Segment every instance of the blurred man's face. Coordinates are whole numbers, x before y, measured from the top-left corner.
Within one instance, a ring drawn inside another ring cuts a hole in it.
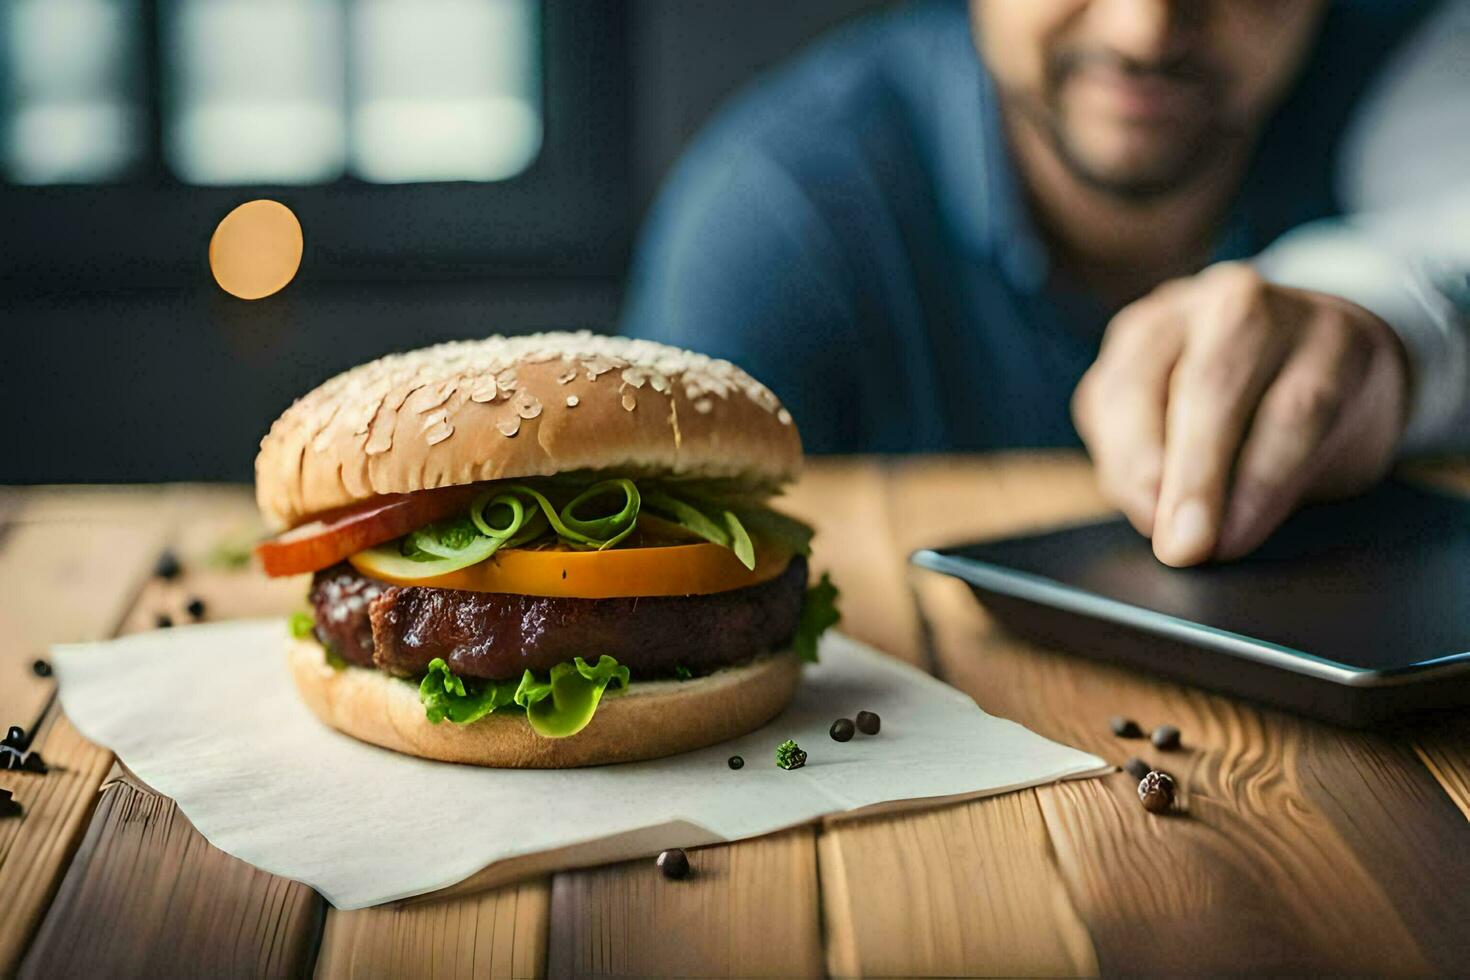
[[[1277,102],[1312,40],[1325,0],[970,0],[978,47],[1001,92],[1007,110],[1034,126],[1068,170],[1087,184],[1122,197],[1149,198],[1185,186],[1225,150],[1253,134]]]

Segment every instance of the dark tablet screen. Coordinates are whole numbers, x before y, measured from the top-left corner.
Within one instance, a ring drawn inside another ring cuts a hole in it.
[[[1037,535],[939,550],[942,554],[1044,578],[1077,590],[1284,647],[1351,667],[1390,671],[1470,651],[1470,501],[1392,481],[1362,498],[1304,509],[1288,521],[1259,552],[1239,562],[1182,569],[1165,567],[1153,557],[1149,543],[1121,519]]]

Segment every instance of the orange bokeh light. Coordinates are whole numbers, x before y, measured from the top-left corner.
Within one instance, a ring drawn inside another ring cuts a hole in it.
[[[209,260],[212,273],[219,286],[231,295],[248,300],[260,299],[277,292],[290,283],[299,268],[303,252],[303,234],[299,221],[289,208],[274,200],[260,199],[244,203],[234,209],[221,220],[210,241]]]

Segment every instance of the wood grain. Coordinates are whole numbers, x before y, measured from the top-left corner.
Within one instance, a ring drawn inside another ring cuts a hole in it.
[[[1176,773],[1183,787],[1180,815],[1161,819],[1142,812],[1126,775],[1064,784],[928,811],[842,823],[692,852],[698,875],[668,883],[644,860],[440,900],[339,914],[303,887],[253,870],[209,847],[170,803],[125,780],[107,782],[93,825],[82,834],[110,760],[47,706],[50,682],[30,681],[29,664],[48,641],[150,627],[160,611],[182,621],[189,596],[204,596],[211,618],[284,612],[300,605],[303,580],[266,584],[252,572],[222,572],[202,560],[217,541],[251,528],[254,510],[242,488],[8,490],[0,499],[1,629],[26,641],[0,649],[0,709],[42,717],[36,743],[64,772],[0,775],[28,805],[25,820],[0,822],[0,889],[11,899],[0,921],[0,976],[10,973],[34,933],[27,974],[180,972],[198,962],[211,972],[299,973],[316,966],[323,974],[658,975],[985,975],[1260,971],[1459,972],[1470,957],[1470,861],[1470,726],[1451,716],[1377,734],[1349,733],[1100,663],[1025,646],[992,623],[961,584],[906,567],[911,548],[1094,516],[1107,511],[1081,458],[1063,453],[903,461],[818,461],[787,504],[820,528],[814,567],[831,569],[843,591],[847,631],[919,665],[929,664],[991,711],[1118,762],[1135,752]],[[1172,755],[1110,736],[1105,719],[1116,712],[1182,726],[1187,747]],[[187,573],[178,583],[141,582],[164,540],[184,554]],[[1414,469],[1439,485],[1470,488],[1470,467],[1456,461]]]
[[[548,881],[544,879],[488,891],[470,898],[379,907],[349,912],[330,912],[317,961],[316,976],[323,979],[428,976],[451,978],[490,977],[538,977],[546,975],[546,948],[550,898]]]
[[[0,770],[0,788],[10,789],[25,808],[22,818],[0,821],[0,895],[6,896],[6,914],[0,917],[0,976],[12,973],[52,897],[95,804],[97,788],[109,765],[108,754],[85,741],[53,706],[54,681],[35,676],[31,662],[45,656],[51,643],[101,638],[111,634],[136,593],[166,532],[166,521],[156,516],[123,522],[74,520],[77,515],[56,512],[57,501],[74,499],[71,493],[46,489],[8,494],[6,532],[0,541],[0,634],[7,638],[0,646],[0,726],[20,725],[32,733],[31,748],[41,753],[53,768],[46,776]]]
[[[1461,812],[1470,820],[1470,721],[1462,717],[1439,719],[1432,723],[1419,726],[1412,732],[1411,739],[1417,754]]]
[[[167,524],[156,516],[136,523],[75,522],[59,520],[27,520],[24,505],[0,546],[0,635],[6,639],[0,646],[0,724],[34,728],[51,699],[55,682],[35,676],[30,666],[37,659],[46,657],[51,644],[106,638],[115,631],[162,545]]]
[[[1116,667],[1029,647],[994,625],[960,583],[925,575],[918,588],[942,677],[974,696],[986,710],[1018,720],[1040,733],[1117,761],[1136,753],[1177,775],[1183,788],[1182,814],[1162,819],[1143,812],[1126,776],[1043,787],[1037,793],[1068,892],[1091,933],[1103,972],[1343,971],[1396,973],[1446,971],[1469,956],[1467,907],[1432,897],[1460,893],[1470,881],[1464,821],[1406,744],[1383,737],[1347,732]],[[1058,521],[1079,517],[1081,469],[1072,475],[1058,469],[1042,484],[1031,462],[1004,468],[977,463],[965,479],[962,465],[942,479],[897,477],[895,485],[913,511],[929,522],[921,533],[972,536],[1045,521],[1051,507]],[[1169,720],[1185,731],[1185,751],[1167,754],[1111,735],[1105,721],[1115,712],[1131,716],[1147,727]],[[957,481],[965,486],[974,512],[968,517],[947,506]]]
[[[101,793],[101,805],[24,962],[31,975],[174,974],[200,971],[278,974],[308,970],[314,956],[324,902],[307,887],[263,873],[211,847],[169,801],[127,781],[114,781]],[[185,623],[187,602],[195,596],[204,600],[208,618],[225,618],[281,613],[300,603],[303,580],[269,582],[250,570],[224,570],[211,564],[210,555],[222,540],[234,541],[254,527],[253,506],[242,488],[175,487],[155,491],[146,502],[80,493],[47,498],[35,512],[89,527],[109,526],[89,518],[87,508],[93,499],[108,519],[147,520],[146,515],[167,515],[166,532],[141,556],[118,554],[148,574],[165,540],[181,558],[185,572],[172,583],[150,578],[139,591],[121,626],[124,633],[153,628],[160,613]],[[79,822],[98,799],[96,788],[110,767],[110,754],[89,745],[90,780],[85,796],[75,801],[70,815]],[[48,715],[66,725],[54,705]]]
[[[1034,790],[890,818],[841,823],[838,830],[822,833],[819,843],[822,895],[828,946],[827,968],[835,976],[1069,976],[1097,974],[1098,968],[1087,928],[1075,910],[1052,858],[1046,828]]]
[[[324,904],[308,887],[258,870],[208,845],[171,801],[123,780],[105,786],[94,818],[73,865],[25,961],[21,976],[302,976],[311,970]]]
[[[22,819],[0,819],[0,895],[4,895],[4,914],[0,916],[0,975],[11,975],[48,906],[95,804],[97,787],[111,764],[108,755],[81,737],[64,717],[53,711],[35,734],[33,745],[42,745],[51,771],[46,775],[0,770],[0,787],[10,790],[25,809]]]
[[[775,836],[699,850],[702,876],[674,887],[662,882],[647,861],[559,874],[554,878],[550,968],[555,975],[585,975],[798,976],[821,972],[823,955],[816,900],[816,831],[808,827]],[[888,526],[886,474],[871,461],[832,459],[809,466],[802,479],[779,503],[784,510],[810,522],[816,530],[812,568],[829,571],[842,590],[843,630],[914,663],[922,658],[918,624],[906,586],[904,558],[892,549]],[[773,887],[771,882],[792,883],[791,887]]]
[[[1070,899],[1052,855],[1034,792],[1027,792],[918,814],[834,825],[823,831],[819,846],[828,969],[838,975],[1005,975],[1086,974],[1097,970],[1090,938]],[[949,543],[953,528],[987,527],[993,532],[1053,520],[1062,501],[1079,517],[1096,512],[1103,506],[1071,455],[1044,454],[1000,459],[980,470],[1009,487],[1012,467],[1028,467],[1015,484],[1017,504],[998,509],[974,495],[975,462],[952,458],[922,458],[888,464],[883,471],[882,518],[860,510],[840,513],[847,523],[833,523],[828,540],[879,550],[888,556],[858,555],[843,561],[844,631],[865,606],[893,610],[895,595],[911,599],[931,578],[911,571],[907,556],[917,548]],[[917,663],[929,667],[933,653],[923,644]],[[907,615],[918,622],[918,605]]]
[[[555,876],[552,898],[549,970],[552,976],[796,977],[821,975],[822,957],[814,835],[808,828],[742,842],[688,851],[694,875],[683,881],[664,880],[651,859]]]

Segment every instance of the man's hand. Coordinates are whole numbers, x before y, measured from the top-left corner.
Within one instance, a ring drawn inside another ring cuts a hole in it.
[[[1408,381],[1405,355],[1395,335],[1380,319],[1355,304],[1325,294],[1273,286],[1246,265],[1225,262],[1192,277],[1171,281],[1120,311],[1107,328],[1099,357],[1081,381],[1072,401],[1073,417],[1095,463],[1101,488],[1141,533],[1152,538],[1155,555],[1168,565],[1185,566],[1212,558],[1233,559],[1254,551],[1303,499],[1347,495],[1367,489],[1386,473],[1405,421]]]

